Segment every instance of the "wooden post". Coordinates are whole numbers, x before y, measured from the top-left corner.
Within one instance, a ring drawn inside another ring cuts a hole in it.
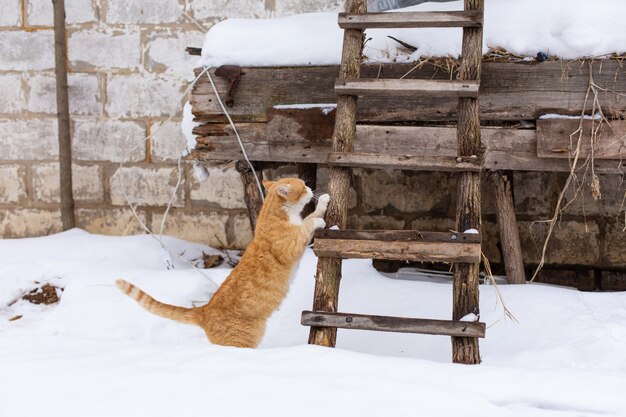
[[[53,0],[55,48],[55,60],[56,92],[58,127],[59,154],[61,218],[63,230],[75,227],[74,204],[72,185],[72,167],[69,104],[67,73],[67,52],[65,22],[65,13],[64,0]]]
[[[298,171],[298,177],[304,181],[312,190],[316,190],[317,184],[317,164],[311,163],[297,163]],[[304,207],[302,214],[303,218],[314,211],[317,202],[313,200]]]
[[[341,259],[325,258],[318,258],[313,311],[332,312],[337,312],[338,295],[341,273]],[[340,229],[345,229],[347,221],[347,202],[351,177],[351,168],[330,167],[329,176],[329,193],[331,198],[325,218],[326,224],[330,226],[338,225]],[[336,121],[333,133],[332,152],[348,152],[353,151],[356,131],[357,96],[343,96],[337,96],[337,104]],[[344,33],[342,59],[338,78],[349,79],[357,79],[360,75],[361,55],[363,44],[363,31],[359,29],[345,29]],[[330,347],[334,347],[336,342],[336,328],[310,327],[309,343]],[[350,13],[365,13],[367,9],[365,0],[347,0],[345,12]]]
[[[236,169],[241,175],[244,186],[244,200],[247,207],[249,217],[252,231],[254,234],[257,220],[263,201],[259,188],[251,168],[246,161],[236,161]],[[262,176],[262,165],[258,163],[252,163],[258,175]],[[263,178],[259,178],[260,181]]]
[[[502,247],[503,258],[505,266],[507,278],[509,284],[525,284],[526,281],[521,247],[510,183],[507,178],[499,171],[492,171],[487,174],[487,178],[494,191],[495,195],[497,210],[497,219]]]
[[[453,271],[453,319],[458,320],[470,313],[479,314],[479,264],[471,263],[455,263]],[[462,232],[469,229],[480,230],[481,218],[480,173],[472,172],[463,172],[458,174],[457,185],[457,231]],[[458,102],[457,151],[458,156],[479,155],[481,150],[479,104],[478,98],[460,98]],[[463,28],[462,60],[459,72],[459,80],[480,80],[482,55],[482,28]],[[467,364],[477,364],[481,362],[477,338],[461,337],[452,337],[452,344],[453,362]],[[465,11],[476,10],[483,10],[483,0],[464,0]]]

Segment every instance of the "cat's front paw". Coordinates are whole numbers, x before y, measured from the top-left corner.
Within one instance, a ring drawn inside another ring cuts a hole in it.
[[[315,218],[313,221],[314,229],[321,229],[325,228],[326,224],[325,220],[321,218]]]
[[[327,194],[323,194],[318,198],[318,202],[317,209],[325,212],[326,209],[330,200],[330,196]]]

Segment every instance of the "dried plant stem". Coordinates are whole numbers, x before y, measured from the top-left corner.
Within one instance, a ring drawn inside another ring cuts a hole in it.
[[[519,322],[508,308],[500,291],[496,283],[492,273],[488,259],[481,250],[481,258],[482,258],[485,275],[489,278],[495,290],[496,294],[497,300],[499,300],[503,307],[503,311],[506,319],[507,317],[518,324]]]
[[[592,150],[594,137],[597,132],[593,116],[595,113],[597,103],[599,106],[597,91],[594,87],[592,62],[588,62],[589,72],[589,84],[585,96],[580,120],[578,129],[569,136],[571,141],[573,136],[577,136],[576,148],[574,153],[573,158],[570,162],[570,170],[565,184],[558,197],[553,216],[551,219],[532,223],[531,227],[536,223],[540,222],[549,224],[547,235],[542,246],[541,259],[530,280],[532,283],[544,265],[546,250],[556,223],[562,211],[562,202],[564,197],[572,182],[573,181],[577,182],[576,169],[578,164],[583,136],[584,131],[583,127],[585,112],[590,94],[594,92],[592,116]],[[593,165],[593,151],[585,163],[588,169],[589,164]],[[592,175],[596,175],[595,174],[592,167]]]

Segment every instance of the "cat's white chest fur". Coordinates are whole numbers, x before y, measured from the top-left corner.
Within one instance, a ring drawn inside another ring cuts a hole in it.
[[[303,224],[303,220],[300,214],[302,209],[301,207],[293,206],[286,206],[282,208],[287,212],[289,221],[290,224],[294,225],[299,226]]]

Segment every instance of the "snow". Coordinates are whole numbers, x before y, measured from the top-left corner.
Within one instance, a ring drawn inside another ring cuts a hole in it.
[[[554,114],[550,113],[552,114],[545,114],[540,116],[539,119],[571,119],[580,120],[582,116],[575,116],[558,114]],[[598,120],[602,119],[602,115],[599,113],[597,113],[592,116],[590,115],[584,115],[583,114],[582,119],[587,120],[591,120],[593,119]]]
[[[626,293],[588,293],[548,285],[500,286],[500,291],[519,323],[505,319],[492,286],[481,286],[481,318],[488,326],[486,338],[480,341],[483,364],[475,367],[450,364],[451,349],[448,337],[340,330],[336,350],[306,345],[308,329],[299,324],[300,312],[311,307],[316,259],[310,249],[305,253],[285,302],[269,321],[261,348],[254,350],[209,345],[201,329],[153,316],[113,287],[114,279],[123,278],[137,284],[162,301],[187,306],[208,300],[211,286],[206,278],[173,255],[174,270],[165,268],[160,247],[150,236],[108,237],[76,229],[47,237],[0,241],[0,416],[21,417],[48,415],[68,417],[208,415],[223,416],[318,416],[331,410],[331,415],[352,416],[543,416],[626,416],[626,401],[623,391],[626,380]],[[451,315],[451,282],[411,281],[385,278],[373,269],[369,260],[344,261],[340,309],[346,312],[448,319]],[[6,305],[34,286],[34,281],[54,283],[64,288],[59,305],[35,306],[21,300],[10,306]],[[170,252],[192,260],[212,248],[171,238],[163,238]],[[222,282],[230,271],[224,266],[202,272],[217,282]],[[7,320],[19,314],[20,320]]]
[[[460,321],[469,322],[475,322],[479,321],[479,317],[475,314],[473,313],[469,313],[458,320]]]
[[[626,32],[623,27],[626,16],[623,0],[485,0],[483,51],[487,52],[490,47],[499,47],[521,56],[534,57],[540,52],[568,59],[626,52]],[[334,65],[340,63],[343,32],[337,25],[337,13],[312,13],[276,19],[227,19],[213,26],[206,35],[200,66],[216,66],[227,64],[246,66],[321,65]],[[368,39],[364,51],[369,62],[392,62],[415,61],[423,56],[458,57],[461,51],[461,28],[427,28],[423,29],[371,29],[366,31]],[[432,2],[406,8],[401,11],[438,11],[463,10],[462,1],[444,3]],[[386,36],[392,36],[416,47],[416,51],[411,54],[402,51],[402,46]]]
[[[479,234],[479,232],[478,230],[474,228],[471,228],[466,230],[462,233],[467,234]]]
[[[307,109],[320,108],[323,114],[326,115],[328,114],[337,107],[337,103],[322,103],[318,104],[310,103],[303,103],[301,104],[277,105],[273,106],[273,108],[278,109]]]

